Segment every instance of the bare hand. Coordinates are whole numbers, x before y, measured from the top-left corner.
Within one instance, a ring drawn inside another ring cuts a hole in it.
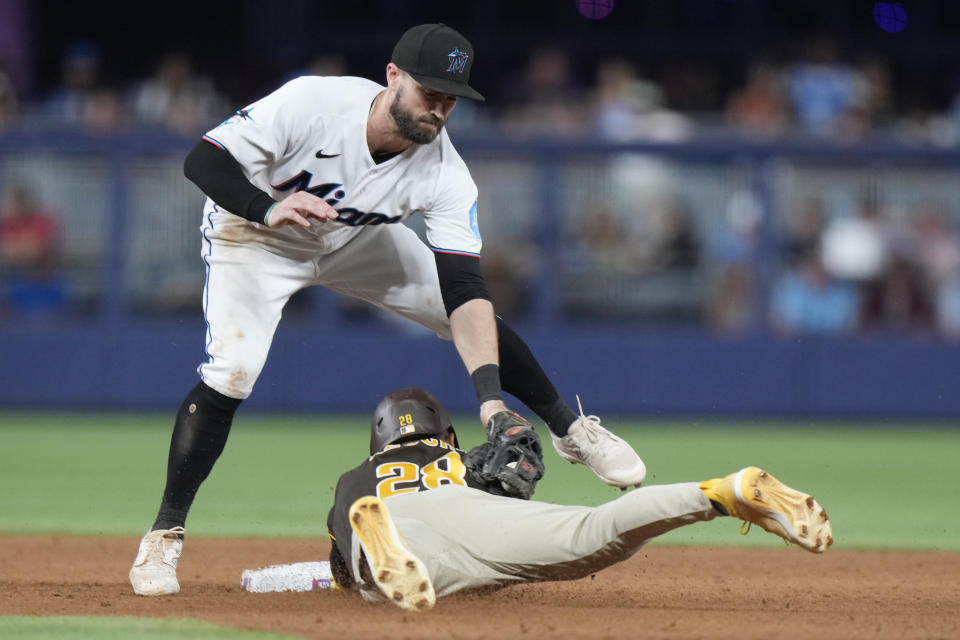
[[[506,411],[509,409],[502,400],[488,400],[481,405],[480,410],[480,417],[485,430],[486,429],[490,418],[495,414],[501,411]]]
[[[310,219],[315,219],[324,222],[335,220],[340,213],[321,198],[305,191],[299,191],[279,202],[270,209],[267,221],[269,227],[273,228],[296,224],[306,227],[310,226]]]

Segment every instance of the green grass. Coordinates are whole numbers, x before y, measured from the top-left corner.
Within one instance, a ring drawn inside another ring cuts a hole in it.
[[[126,640],[130,638],[164,640],[170,638],[185,640],[279,640],[292,637],[221,627],[195,620],[156,619],[128,617],[95,617],[73,616],[41,617],[0,616],[0,637],[9,639],[28,638],[32,640],[87,640],[95,638],[99,640]]]
[[[957,511],[956,487],[960,485],[960,430],[935,425],[911,424],[875,426],[838,422],[781,421],[776,423],[612,420],[605,423],[634,445],[649,465],[648,485],[697,480],[723,475],[749,464],[761,465],[789,484],[813,493],[829,512],[839,548],[960,549],[960,515]],[[107,414],[0,412],[0,532],[139,535],[152,523],[163,487],[172,413]],[[335,484],[341,472],[359,463],[367,453],[369,419],[357,416],[277,416],[240,412],[227,448],[197,499],[187,525],[191,536],[324,537]],[[569,504],[600,504],[621,494],[599,482],[584,466],[564,463],[546,442],[547,475],[538,488],[536,499]],[[758,530],[745,537],[737,535],[738,521],[721,520],[676,530],[660,539],[659,544],[778,546],[781,540]],[[460,444],[469,447],[480,442],[481,430],[474,417],[460,417]]]

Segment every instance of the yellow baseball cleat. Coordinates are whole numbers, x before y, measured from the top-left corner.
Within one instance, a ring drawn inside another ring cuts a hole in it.
[[[813,497],[788,487],[765,471],[756,467],[748,467],[724,477],[701,482],[700,488],[710,500],[718,503],[732,516],[739,518],[749,524],[755,523],[766,530],[815,553],[822,553],[833,544],[832,528],[826,512]]]
[[[435,591],[424,564],[407,549],[390,517],[387,507],[381,500],[373,496],[366,496],[355,500],[349,511],[349,517],[352,528],[362,547],[373,579],[378,589],[397,606],[412,611],[428,610],[434,606],[436,599]]]

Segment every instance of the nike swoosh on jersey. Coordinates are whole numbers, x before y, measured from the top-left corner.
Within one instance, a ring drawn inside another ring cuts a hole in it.
[[[324,154],[322,150],[320,150],[316,152],[315,157],[319,159],[332,158],[337,157],[342,154]]]

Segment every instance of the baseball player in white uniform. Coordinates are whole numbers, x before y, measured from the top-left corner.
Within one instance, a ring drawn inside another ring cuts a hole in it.
[[[340,477],[327,523],[331,539],[330,567],[339,588],[358,591],[367,601],[389,601],[413,611],[432,608],[436,598],[461,590],[528,582],[578,579],[627,559],[651,539],[679,527],[730,515],[761,527],[809,551],[822,554],[833,544],[832,528],[825,511],[813,497],[789,487],[758,467],[748,467],[723,478],[640,488],[598,507],[558,505],[528,500],[539,476],[505,486],[500,482],[514,478],[517,460],[535,462],[539,452],[514,439],[531,427],[516,419],[504,430],[491,430],[489,441],[466,454],[460,450],[450,417],[436,398],[422,389],[410,388],[392,392],[379,403],[371,422],[370,457]],[[517,455],[495,455],[500,447]]]
[[[350,77],[302,77],[291,81],[209,131],[185,159],[185,175],[208,195],[202,222],[202,257],[208,272],[202,300],[207,326],[205,362],[198,369],[201,380],[188,394],[177,413],[169,454],[166,485],[157,519],[141,543],[129,577],[137,595],[167,595],[180,591],[175,568],[182,546],[185,520],[196,493],[222,451],[238,404],[251,394],[265,361],[285,303],[296,291],[317,284],[366,301],[421,324],[454,343],[476,388],[482,424],[508,409],[500,394],[508,390],[545,421],[558,454],[570,462],[585,464],[606,483],[623,488],[640,484],[647,470],[629,444],[606,430],[595,416],[577,415],[561,398],[524,342],[494,312],[481,275],[477,187],[443,127],[459,97],[484,98],[467,84],[474,59],[473,47],[459,32],[439,23],[410,28],[398,42],[386,70],[386,87],[369,80]],[[400,221],[418,212],[425,217],[428,247]],[[333,362],[319,364],[317,384],[324,384],[323,367],[337,367]]]

